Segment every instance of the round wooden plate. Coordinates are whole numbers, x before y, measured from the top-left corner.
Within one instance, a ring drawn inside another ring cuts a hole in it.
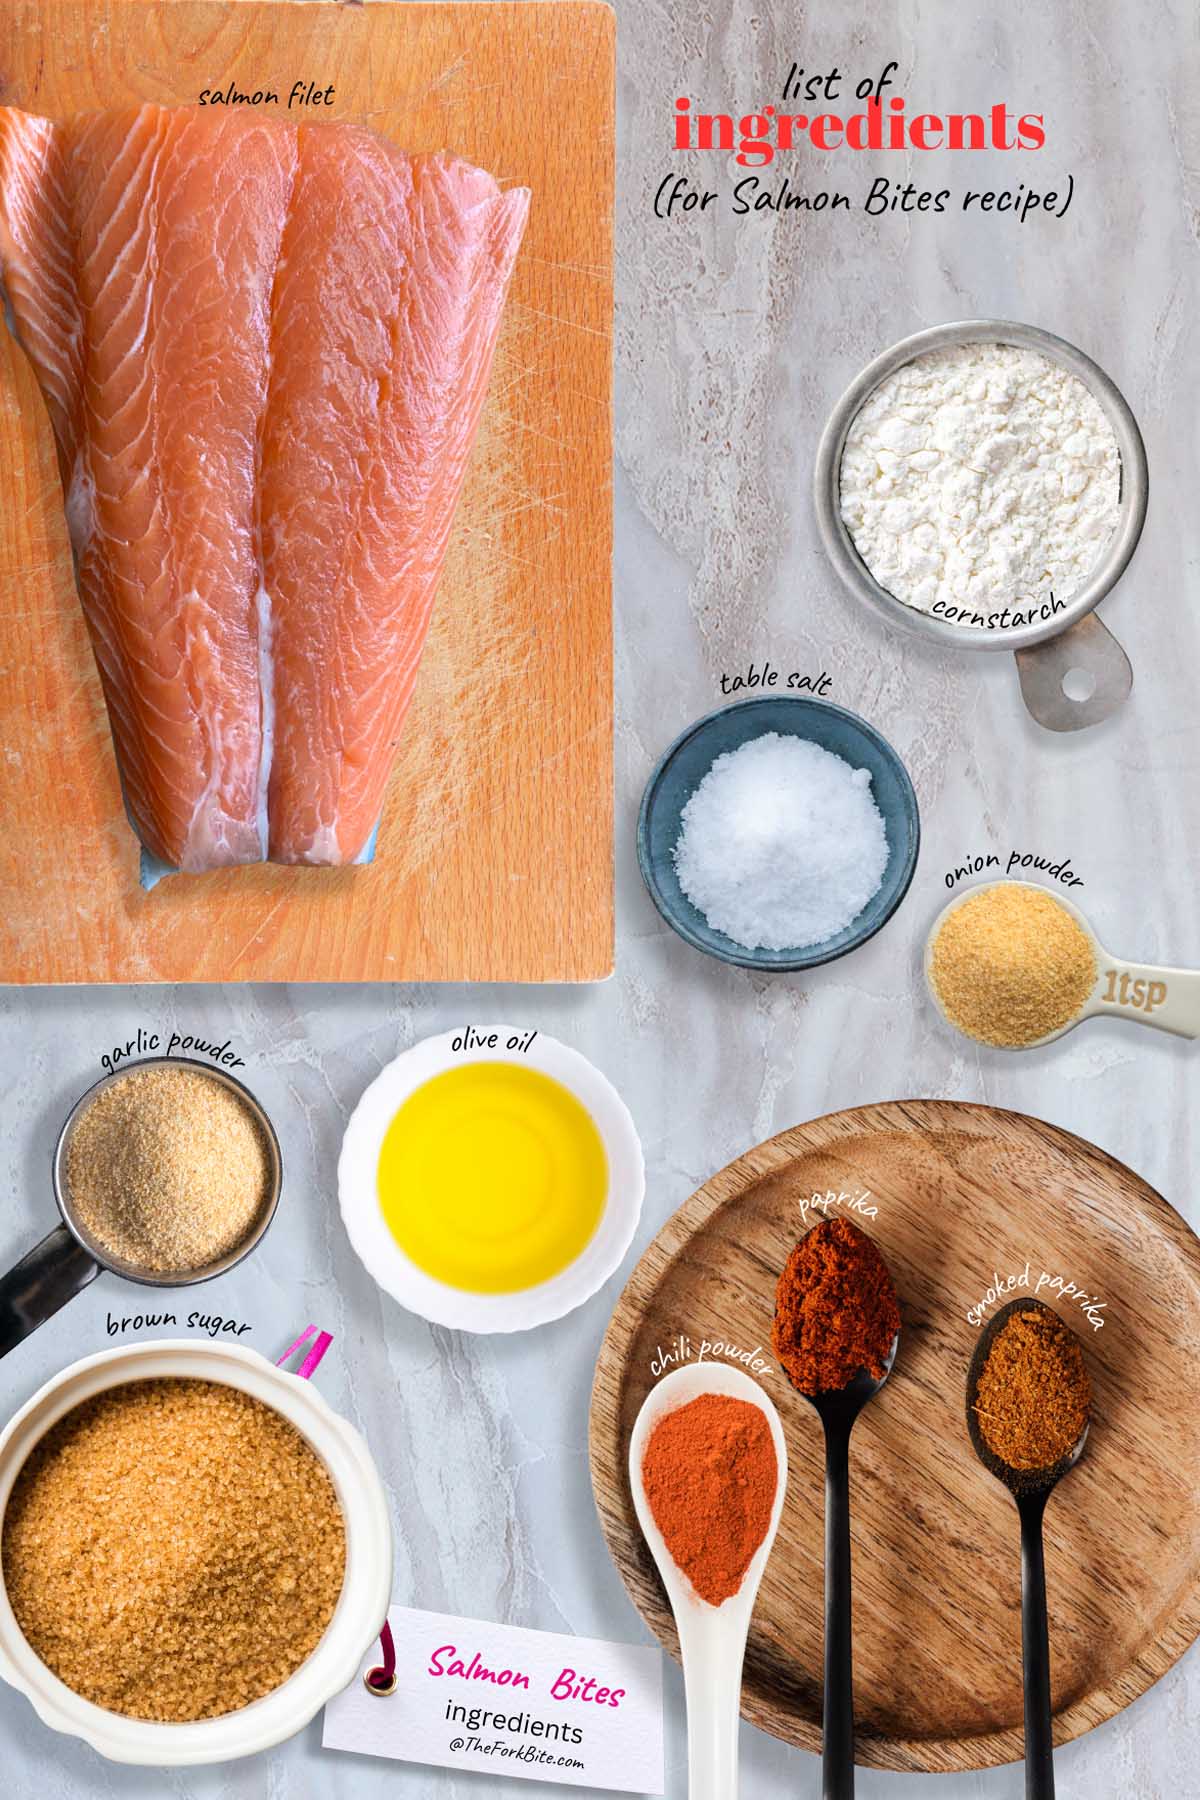
[[[859,1420],[851,1445],[858,1760],[867,1766],[908,1771],[966,1771],[1022,1756],[1018,1522],[1010,1496],[976,1461],[966,1433],[963,1386],[978,1328],[966,1316],[997,1280],[1030,1267],[1030,1287],[1013,1287],[983,1313],[1035,1287],[1040,1274],[1063,1277],[1103,1304],[1096,1331],[1077,1300],[1040,1290],[1082,1336],[1095,1391],[1088,1452],[1048,1505],[1046,1536],[1056,1742],[1065,1742],[1112,1716],[1163,1675],[1200,1631],[1200,1242],[1163,1198],[1125,1167],[1081,1139],[1020,1114],[953,1102],[911,1101],[853,1109],[780,1134],[716,1174],[668,1222],[640,1260],[617,1306],[600,1353],[592,1401],[590,1446],[594,1491],[608,1547],[641,1614],[672,1654],[679,1654],[671,1614],[634,1516],[625,1466],[632,1421],[668,1357],[720,1341],[762,1358],[757,1374],[782,1413],[790,1463],[789,1495],[752,1624],[745,1666],[742,1713],[757,1726],[807,1750],[820,1750],[823,1560],[823,1452],[818,1417],[780,1373],[769,1350],[775,1280],[794,1241],[823,1215],[812,1196],[868,1193],[877,1216],[849,1211],[885,1254],[901,1297],[903,1332],[893,1377]]]

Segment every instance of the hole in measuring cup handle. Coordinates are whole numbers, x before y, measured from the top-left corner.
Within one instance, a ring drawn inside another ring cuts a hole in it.
[[[1133,669],[1122,647],[1094,613],[1089,613],[1065,630],[1042,643],[1014,652],[1023,698],[1030,715],[1045,728],[1062,733],[1086,728],[1104,721],[1128,699],[1133,683]]]
[[[1091,670],[1081,667],[1072,667],[1064,676],[1061,684],[1062,690],[1067,699],[1076,704],[1082,704],[1091,699],[1096,690],[1097,682],[1094,674]]]

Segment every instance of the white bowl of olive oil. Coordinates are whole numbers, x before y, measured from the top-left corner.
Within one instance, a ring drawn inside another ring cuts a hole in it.
[[[347,1126],[339,1163],[339,1202],[352,1246],[373,1278],[406,1308],[443,1326],[479,1333],[524,1330],[563,1316],[591,1297],[617,1269],[630,1247],[645,1194],[641,1145],[628,1109],[606,1077],[576,1051],[551,1037],[522,1028],[487,1025],[425,1039],[390,1063],[364,1093]]]

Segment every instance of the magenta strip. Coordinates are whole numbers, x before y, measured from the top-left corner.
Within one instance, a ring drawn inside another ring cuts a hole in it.
[[[309,1379],[322,1360],[332,1341],[332,1334],[319,1329],[315,1324],[310,1324],[277,1361],[276,1366],[283,1367],[298,1350],[308,1343],[310,1339],[315,1339],[295,1373],[299,1379]]]
[[[380,1644],[383,1662],[367,1671],[365,1678],[367,1684],[371,1689],[385,1693],[390,1692],[394,1683],[396,1667],[396,1654],[393,1636],[389,1622],[385,1619],[380,1635]]]

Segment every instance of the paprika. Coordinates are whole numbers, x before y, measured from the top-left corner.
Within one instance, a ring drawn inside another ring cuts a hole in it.
[[[793,1385],[807,1396],[841,1389],[863,1370],[878,1379],[884,1375],[894,1339],[901,1325],[896,1291],[885,1261],[870,1238],[848,1219],[840,1217],[819,1222],[796,1244],[778,1281],[772,1333],[773,1350]]]
[[[778,1482],[778,1462],[769,1422],[761,1407],[726,1394],[711,1393],[699,1396],[659,1418],[650,1434],[642,1460],[642,1488],[671,1557],[701,1599],[716,1607],[737,1592],[770,1524]]]

